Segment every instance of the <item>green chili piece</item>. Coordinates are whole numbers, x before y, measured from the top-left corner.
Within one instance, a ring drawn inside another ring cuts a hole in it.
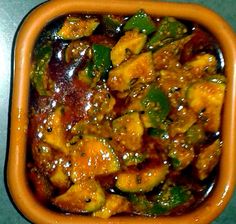
[[[132,205],[137,211],[142,213],[145,214],[147,210],[148,211],[152,206],[152,203],[151,202],[147,200],[146,196],[143,194],[139,194],[131,193],[129,194],[128,195],[128,199],[132,204]]]
[[[157,49],[161,47],[166,44],[171,42],[182,37],[187,31],[187,30],[186,26],[172,17],[165,17],[160,23],[157,29],[157,30],[148,43],[147,46],[150,49]]]
[[[169,207],[172,208],[177,207],[177,206],[182,204],[188,201],[191,195],[190,191],[189,191],[185,188],[182,186],[175,186],[170,189],[170,194],[171,194],[169,202]]]
[[[142,10],[139,10],[136,14],[129,19],[124,26],[124,30],[126,31],[128,30],[137,29],[141,32],[146,33],[144,34],[148,35],[150,34],[156,30],[156,27],[154,23],[148,14]]]
[[[173,186],[164,191],[160,191],[162,192],[157,196],[157,201],[153,203],[153,204],[152,208],[147,212],[152,215],[156,215],[163,214],[170,211],[171,209],[175,208],[180,205],[183,204],[189,200],[192,195],[190,191],[188,191],[185,187],[181,186]]]
[[[32,84],[36,89],[40,96],[41,95],[47,95],[46,85],[46,72],[47,66],[51,58],[52,52],[52,46],[51,48],[50,44],[45,44],[45,45],[37,47],[34,53],[35,58],[35,62],[33,70],[31,74],[31,82]]]
[[[149,117],[152,127],[158,127],[160,123],[164,121],[166,118],[170,110],[170,104],[168,98],[163,92],[163,91],[158,88],[157,86],[153,85],[152,85],[149,90],[147,94],[141,102],[145,109],[145,111]]]
[[[162,139],[168,139],[169,137],[169,135],[167,131],[159,128],[149,128],[148,131],[148,135],[152,136],[153,137],[158,137]]]
[[[108,74],[108,72],[111,67],[110,53],[111,49],[109,47],[99,44],[93,44],[92,48],[93,54],[93,69],[100,73],[100,77],[103,79],[106,79]]]
[[[173,155],[170,156],[171,160],[171,163],[174,169],[178,169],[176,168],[180,167],[181,163],[180,160]]]

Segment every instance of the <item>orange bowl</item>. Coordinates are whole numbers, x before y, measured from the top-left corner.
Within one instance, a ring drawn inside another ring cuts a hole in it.
[[[16,205],[25,217],[34,223],[131,223],[157,223],[161,224],[182,223],[208,223],[215,219],[223,210],[229,201],[235,187],[236,153],[236,49],[235,34],[226,22],[219,16],[210,10],[195,4],[171,3],[166,3],[146,1],[118,0],[110,0],[109,2],[92,0],[70,0],[66,1],[58,0],[53,0],[41,5],[31,12],[24,21],[20,29],[17,37],[15,49],[13,94],[12,99],[10,141],[10,145],[7,169],[7,181],[10,193],[13,200]],[[107,219],[103,219],[85,216],[63,214],[50,210],[39,203],[33,195],[27,183],[26,172],[26,146],[27,136],[28,114],[29,87],[31,64],[31,57],[34,45],[40,32],[47,23],[62,15],[75,12],[78,13],[93,13],[134,14],[138,9],[143,9],[148,13],[154,16],[172,16],[178,18],[196,22],[204,27],[215,36],[219,43],[223,53],[225,61],[225,74],[227,77],[227,88],[223,111],[222,134],[223,146],[219,169],[219,174],[217,182],[211,195],[198,207],[189,213],[173,217],[159,217],[155,218],[143,217],[114,217]]]

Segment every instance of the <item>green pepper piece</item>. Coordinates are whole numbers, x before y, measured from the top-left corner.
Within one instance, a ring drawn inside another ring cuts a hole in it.
[[[148,212],[148,213],[152,215],[156,215],[163,214],[170,211],[171,209],[175,208],[180,205],[183,204],[189,200],[192,195],[191,192],[184,187],[182,186],[174,186],[169,188],[165,191],[161,191],[159,195],[157,197],[157,201],[155,202],[154,203],[152,207]]]
[[[111,68],[110,52],[112,50],[108,47],[100,44],[94,44],[92,45],[93,57],[93,69],[98,72],[100,73],[100,77],[103,79],[107,79],[109,69]]]
[[[159,124],[165,120],[170,110],[170,104],[168,98],[163,92],[163,91],[158,88],[157,86],[153,85],[152,85],[149,90],[147,94],[144,98],[141,103],[145,109],[145,111],[147,114],[153,127],[155,128],[159,126]]]
[[[93,63],[90,61],[87,65],[85,69],[86,71],[87,77],[91,79],[94,77],[93,70]]]
[[[159,128],[149,128],[148,131],[148,135],[152,136],[153,137],[158,137],[162,139],[168,139],[169,137],[169,135],[167,131]]]
[[[155,215],[160,215],[165,213],[169,210],[160,204],[155,202],[153,202],[147,199],[145,194],[137,194],[133,193],[128,195],[128,200],[131,202],[134,209],[136,211],[142,214]]]
[[[179,159],[173,156],[169,159],[171,159],[171,163],[174,169],[178,169],[180,167],[181,163]]]
[[[179,205],[184,203],[188,201],[191,196],[191,192],[187,190],[187,189],[182,186],[175,186],[171,188],[170,191],[171,196],[170,197],[169,207],[172,208],[177,207]]]
[[[164,214],[168,212],[168,209],[164,206],[158,203],[154,203],[152,207],[147,213],[150,215],[160,215]]]
[[[35,62],[33,70],[31,74],[31,82],[32,84],[36,89],[40,96],[41,95],[47,95],[46,84],[46,74],[47,66],[51,58],[52,52],[52,48],[48,42],[46,45],[40,46],[37,47],[34,53],[35,58]]]
[[[186,26],[172,17],[165,17],[160,23],[158,28],[157,29],[157,30],[150,40],[147,44],[147,47],[150,49],[157,49],[161,47],[166,44],[171,42],[182,37],[187,31],[187,30]]]
[[[141,213],[145,214],[147,210],[148,210],[152,207],[152,203],[148,200],[147,199],[145,195],[143,194],[130,193],[129,195],[128,193],[128,199],[132,204],[133,208],[134,206],[135,211],[141,212]]]
[[[137,29],[142,32],[148,35],[155,31],[156,29],[156,27],[154,23],[148,14],[142,10],[139,10],[136,14],[129,19],[124,26],[124,30],[126,31],[128,30]]]

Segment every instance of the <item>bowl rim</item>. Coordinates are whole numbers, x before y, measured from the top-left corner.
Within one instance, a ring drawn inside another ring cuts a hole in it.
[[[7,183],[10,194],[15,204],[26,218],[36,223],[72,223],[76,222],[89,223],[151,223],[170,224],[178,222],[187,223],[209,223],[219,215],[226,206],[232,195],[235,186],[236,154],[236,140],[232,137],[236,135],[236,51],[235,34],[229,25],[221,17],[211,10],[197,4],[189,3],[154,2],[147,0],[140,1],[126,0],[110,0],[108,5],[103,1],[70,0],[66,1],[58,0],[53,0],[42,4],[35,8],[25,19],[21,27],[17,36],[14,52],[12,105],[11,110],[10,139],[7,168]],[[50,210],[41,205],[36,201],[31,192],[27,183],[25,172],[26,156],[26,137],[28,122],[28,109],[29,77],[31,66],[31,54],[37,37],[44,26],[49,22],[58,16],[74,12],[87,13],[102,13],[131,14],[140,9],[144,9],[148,13],[155,16],[172,16],[181,19],[191,20],[196,22],[208,29],[217,39],[223,52],[226,64],[225,71],[227,78],[227,88],[224,106],[223,125],[222,137],[224,142],[220,164],[219,178],[211,196],[200,206],[191,212],[177,217],[159,217],[155,218],[141,217],[113,217],[108,220],[104,219],[81,216],[60,214]]]

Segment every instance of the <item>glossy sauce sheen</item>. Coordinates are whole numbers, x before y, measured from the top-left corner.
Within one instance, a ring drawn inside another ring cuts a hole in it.
[[[221,111],[225,90],[224,63],[220,49],[212,36],[196,24],[184,21],[178,21],[171,17],[153,18],[140,9],[134,16],[94,15],[69,15],[55,20],[42,31],[35,48],[32,64],[30,106],[28,136],[28,154],[27,173],[29,181],[36,198],[42,203],[54,210],[69,213],[82,213],[103,218],[119,214],[123,215],[132,214],[149,216],[168,215],[179,215],[196,207],[209,195],[214,185],[217,173],[217,165],[220,157],[222,144],[220,133]]]

